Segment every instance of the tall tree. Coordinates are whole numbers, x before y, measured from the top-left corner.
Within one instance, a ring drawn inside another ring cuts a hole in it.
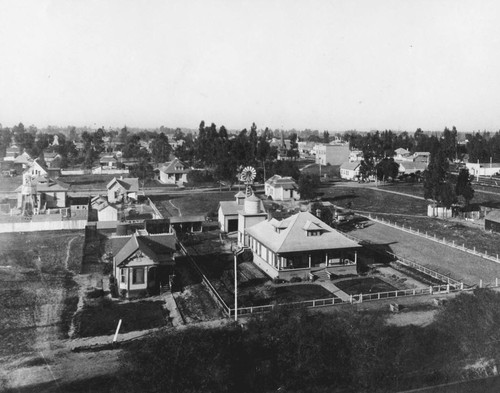
[[[465,202],[465,207],[467,207],[474,196],[474,190],[472,186],[471,179],[469,172],[467,168],[460,169],[455,188],[455,192],[458,197],[462,197]]]
[[[151,155],[152,159],[156,164],[168,161],[171,151],[171,147],[169,143],[168,137],[162,132],[155,137],[153,141]]]
[[[454,192],[454,188],[451,183],[448,172],[449,166],[445,152],[438,143],[431,152],[430,161],[428,167],[424,173],[424,195],[425,199],[432,199],[440,206],[448,208],[457,200]]]

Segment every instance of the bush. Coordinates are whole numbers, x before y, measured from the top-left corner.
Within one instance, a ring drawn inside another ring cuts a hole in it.
[[[300,282],[303,280],[299,277],[292,277],[290,280],[291,283],[295,283]]]
[[[104,292],[102,289],[94,288],[92,290],[87,292],[86,294],[87,298],[92,299],[103,297],[104,293]]]
[[[127,291],[126,289],[122,289],[121,291],[120,289],[120,297],[122,298],[126,298],[127,296]]]

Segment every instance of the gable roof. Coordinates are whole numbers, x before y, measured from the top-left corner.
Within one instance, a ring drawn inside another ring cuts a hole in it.
[[[221,210],[224,216],[229,215],[236,215],[245,208],[243,204],[239,204],[235,201],[220,201],[219,204]]]
[[[177,158],[175,158],[171,161],[166,163],[160,167],[160,171],[165,173],[168,174],[173,174],[177,173],[181,174],[190,172],[188,165]],[[178,169],[181,165],[183,169]]]
[[[329,226],[318,218],[308,212],[300,212],[284,220],[280,221],[273,219],[269,221],[265,220],[247,229],[247,233],[277,254],[284,253],[339,249],[356,248],[362,247],[356,243]],[[307,230],[322,231],[321,236],[307,236]]]
[[[405,161],[403,162],[398,162],[400,170],[401,171],[423,171],[427,168],[427,164],[426,162],[418,161]]]
[[[137,192],[139,191],[139,187],[138,178],[123,178],[117,179],[119,178],[114,177],[106,186],[108,190],[112,188],[115,184],[119,184],[122,187],[127,191],[133,192]]]
[[[399,148],[395,150],[395,153],[399,155],[407,155],[411,153],[407,150],[403,148]]]
[[[139,236],[141,235],[133,234],[124,244],[124,239],[120,238],[114,245],[118,245],[119,249],[114,248],[113,253],[114,253],[117,266],[124,266],[128,263],[130,258],[138,251],[140,251],[150,259],[155,264],[167,261],[172,260],[172,255],[175,250],[175,245],[176,243],[174,234],[170,234]]]
[[[341,165],[340,168],[341,169],[351,170],[355,170],[360,166],[360,162],[358,161],[355,161],[351,162],[346,162]]]
[[[485,216],[485,220],[492,221],[499,223],[500,223],[500,210],[492,210]]]
[[[296,183],[292,177],[283,177],[279,175],[274,175],[266,181],[267,184],[275,188],[292,189],[297,189],[298,187]]]

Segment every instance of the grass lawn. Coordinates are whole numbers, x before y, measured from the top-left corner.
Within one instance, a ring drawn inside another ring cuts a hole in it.
[[[414,235],[386,225],[377,223],[371,223],[366,228],[351,231],[350,234],[359,240],[374,244],[401,257],[407,258],[459,280],[463,280],[465,284],[471,285],[478,284],[480,279],[487,283],[494,283],[496,277],[500,278],[500,264],[464,252],[420,236]],[[450,222],[433,219],[428,219],[429,222],[437,222],[437,224],[450,224]],[[452,234],[454,230],[458,234],[467,229],[459,228],[455,230],[448,228],[448,234]],[[471,242],[477,242],[481,237],[471,233],[472,238]],[[487,237],[492,234],[484,233]]]
[[[383,292],[388,292],[397,290],[398,289],[378,278],[374,277],[367,277],[365,278],[355,278],[347,280],[336,282],[335,285],[340,289],[346,293],[350,295],[374,293]]]
[[[74,319],[76,337],[88,337],[113,334],[120,319],[122,319],[122,324],[119,332],[123,333],[171,325],[168,319],[168,310],[164,309],[162,301],[114,301],[108,298],[99,298],[91,301],[87,300],[85,305],[76,315]]]
[[[219,201],[234,201],[237,190],[229,191],[196,192],[186,195],[172,196],[174,195],[164,196],[151,196],[151,199],[165,217],[174,216],[178,216],[179,213],[176,207],[180,210],[182,216],[197,215],[202,215],[204,214],[216,216],[219,204]]]
[[[62,176],[57,179],[70,185],[70,190],[73,191],[101,190],[106,189],[106,185],[117,175],[106,175],[93,174],[89,175],[76,175]]]
[[[366,187],[355,187],[351,188],[339,185],[335,185],[328,188],[323,188],[324,195],[322,199],[344,208],[347,208],[348,204],[351,203],[351,208],[356,211],[369,212],[378,213],[376,212],[410,215],[416,215],[423,216],[427,214],[427,202],[423,200],[408,197],[400,195],[383,192],[379,192],[375,189]]]
[[[318,299],[335,298],[336,296],[321,286],[317,284],[298,284],[294,285],[284,285],[275,287],[275,299],[278,304],[301,301],[311,300]]]

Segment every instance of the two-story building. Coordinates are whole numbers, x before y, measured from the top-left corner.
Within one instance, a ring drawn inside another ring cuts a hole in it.
[[[265,182],[265,195],[272,198],[274,200],[281,201],[292,200],[296,200],[300,199],[300,195],[298,191],[298,186],[292,177],[283,177],[279,175],[274,175]]]

